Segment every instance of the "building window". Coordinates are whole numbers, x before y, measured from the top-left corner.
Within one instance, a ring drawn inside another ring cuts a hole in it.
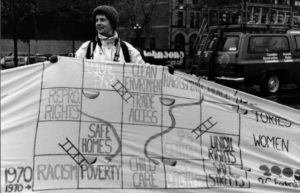
[[[300,6],[300,1],[295,0],[297,1],[295,1],[295,6]]]
[[[183,4],[183,0],[178,0],[178,4]]]
[[[196,27],[199,27],[200,25],[200,13],[198,13],[200,12],[196,13]]]
[[[183,34],[179,34],[175,36],[175,40],[174,49],[178,51],[184,51],[185,49],[185,39]]]
[[[207,25],[218,25],[218,11],[213,10],[209,12],[209,24]]]
[[[177,11],[177,26],[183,26],[183,12],[179,11],[178,13]]]
[[[150,37],[150,49],[155,49],[156,47],[156,41],[155,37]]]
[[[194,24],[195,20],[195,14],[196,13],[192,12],[190,14],[190,27],[192,27],[192,28],[196,26]]]
[[[289,0],[274,0],[274,4],[279,5],[289,5],[290,4]]]

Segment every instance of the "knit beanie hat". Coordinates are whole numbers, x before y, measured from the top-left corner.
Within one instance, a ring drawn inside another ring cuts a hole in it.
[[[103,5],[99,6],[94,9],[92,14],[93,18],[93,22],[95,22],[96,15],[102,14],[106,16],[110,22],[114,31],[117,27],[119,22],[119,15],[117,11],[114,7],[106,5]]]

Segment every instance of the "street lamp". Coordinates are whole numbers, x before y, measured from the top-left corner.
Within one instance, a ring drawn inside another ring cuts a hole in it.
[[[141,31],[142,27],[137,23],[133,26],[134,31],[135,29],[136,37],[136,45],[139,49],[140,47],[140,41]]]

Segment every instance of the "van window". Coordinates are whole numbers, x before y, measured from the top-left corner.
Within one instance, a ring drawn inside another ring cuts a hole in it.
[[[300,46],[300,36],[295,36],[296,44],[296,46],[299,50]]]
[[[208,44],[207,49],[208,51],[212,51],[213,50],[217,40],[217,37],[215,36],[211,38]]]
[[[221,45],[221,51],[230,51],[228,52],[232,51],[233,52],[238,50],[239,37],[237,36],[228,36],[224,38]]]
[[[249,52],[263,53],[268,52],[284,52],[289,51],[289,46],[287,38],[282,36],[256,36],[254,37],[250,37],[249,44],[249,49],[248,47]]]

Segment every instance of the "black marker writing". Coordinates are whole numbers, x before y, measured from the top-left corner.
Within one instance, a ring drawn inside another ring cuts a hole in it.
[[[62,88],[55,88],[53,89],[49,89],[48,92],[49,93],[48,98],[48,100],[44,101],[48,103],[44,104],[44,114],[43,118],[46,120],[77,120],[80,118],[80,114],[77,109],[81,108],[80,107],[81,93],[82,92],[78,89]]]
[[[271,137],[262,135],[256,136],[253,133],[253,137],[255,146],[265,148],[272,148],[278,151],[284,151],[289,152],[289,140],[287,140],[283,138],[279,137],[275,137],[273,136]]]
[[[136,188],[154,188],[158,187],[155,185],[155,179],[156,165],[154,164],[148,159],[135,156],[129,160],[129,166],[131,171],[133,171],[132,177],[133,185]]]
[[[112,180],[112,181],[116,180],[120,180],[121,165],[84,165],[82,166],[81,179],[96,180]]]
[[[276,125],[284,127],[291,127],[292,123],[289,121],[282,118],[278,117],[268,114],[267,114],[263,112],[257,112],[255,113],[256,117],[256,121],[259,122],[261,122],[267,124]]]
[[[136,123],[140,123],[157,124],[158,122],[158,111],[155,109],[154,104],[155,103],[154,98],[155,96],[151,94],[141,94],[135,93],[137,94],[133,94],[133,99],[132,108],[130,109],[128,121],[131,122]]]

